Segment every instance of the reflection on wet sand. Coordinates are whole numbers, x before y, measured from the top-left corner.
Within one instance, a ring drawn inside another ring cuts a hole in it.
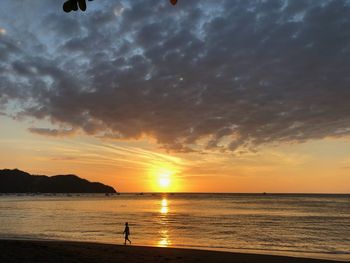
[[[160,236],[160,239],[157,244],[160,247],[166,247],[170,245],[171,245],[167,223],[168,221],[168,211],[169,213],[168,201],[166,197],[163,197],[160,204],[161,205],[160,210],[160,222],[161,228],[159,232]]]

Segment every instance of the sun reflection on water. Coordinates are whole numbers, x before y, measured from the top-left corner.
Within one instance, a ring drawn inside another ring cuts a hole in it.
[[[161,206],[160,213],[163,214],[167,214],[168,212],[168,202],[166,198],[163,198],[161,202]]]
[[[167,247],[172,244],[171,243],[167,224],[168,220],[168,214],[169,210],[168,201],[166,197],[163,197],[160,203],[160,215],[161,213],[160,222],[161,228],[159,232],[160,236],[160,238],[157,244],[157,246],[162,247]]]
[[[161,238],[158,242],[158,246],[161,247],[167,247],[172,244],[171,243],[171,242],[169,238],[168,230],[161,230],[160,232]]]

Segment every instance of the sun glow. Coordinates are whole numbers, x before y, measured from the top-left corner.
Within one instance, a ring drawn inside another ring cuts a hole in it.
[[[164,174],[160,175],[159,181],[159,185],[163,188],[168,188],[170,186],[171,182],[170,178],[168,177],[171,177],[167,174]]]
[[[160,170],[157,176],[158,176],[158,183],[161,190],[166,191],[171,187],[171,178],[174,172],[170,170],[164,168]]]
[[[155,167],[151,170],[151,179],[153,191],[160,192],[168,192],[177,191],[177,185],[178,183],[176,177],[177,170],[174,168],[175,167],[162,165],[163,166]]]

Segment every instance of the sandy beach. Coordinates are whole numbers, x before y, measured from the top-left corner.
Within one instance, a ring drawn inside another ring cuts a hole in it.
[[[50,241],[5,240],[0,240],[0,262],[8,263],[15,262],[15,263],[24,262],[28,263],[33,262],[44,262],[48,263],[69,262],[75,263],[82,262],[127,262],[131,263],[142,262],[202,262],[207,263],[212,262],[218,263],[222,262],[251,263],[265,262],[278,263],[276,262],[290,263],[337,262],[337,261],[279,256],[238,253],[221,252],[215,251],[208,251],[189,249],[166,248],[135,246],[128,246],[82,242]]]

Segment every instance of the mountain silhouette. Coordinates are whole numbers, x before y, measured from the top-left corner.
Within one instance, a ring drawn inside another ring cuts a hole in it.
[[[105,185],[101,183],[97,182],[90,182],[75,175],[58,175],[54,176],[34,175],[27,173],[17,169],[12,170],[8,169],[3,169],[5,170],[0,170],[0,193],[116,193],[116,191],[113,187]]]

